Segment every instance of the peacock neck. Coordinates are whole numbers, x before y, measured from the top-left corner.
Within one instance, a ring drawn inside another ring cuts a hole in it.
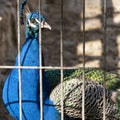
[[[26,38],[28,39],[32,39],[30,38],[35,39],[33,38],[38,39],[39,34],[39,30],[34,28],[34,29],[30,27],[27,27],[26,30]]]
[[[39,68],[39,43],[38,38],[26,38],[26,41],[22,48],[21,53],[21,65],[24,66],[38,66]],[[45,77],[45,73],[43,69],[42,72],[42,77],[43,83],[42,81],[43,85],[43,99],[47,99],[45,98],[48,97],[49,93],[48,90],[49,92],[49,83],[47,79]],[[40,76],[39,78],[40,73],[39,75],[39,69],[33,69],[32,68],[31,73],[29,76],[30,79],[30,75],[33,79],[32,73],[33,75],[33,73],[37,76],[34,76],[36,80],[40,81],[39,80]],[[42,66],[44,66],[44,58],[42,54]],[[27,73],[27,71],[31,71],[27,69],[23,71],[25,72],[23,73]],[[34,85],[34,80],[33,83]]]
[[[20,55],[21,59],[21,65],[24,66],[39,66],[39,42],[37,38],[26,38],[26,42],[25,43],[22,47]]]

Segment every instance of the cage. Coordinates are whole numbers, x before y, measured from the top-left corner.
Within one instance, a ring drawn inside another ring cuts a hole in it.
[[[79,119],[81,118],[65,118],[65,111],[64,90],[64,82],[67,78],[72,79],[68,76],[72,75],[76,78],[80,77],[82,79],[83,85],[81,86],[82,90],[82,97],[81,106],[82,104],[81,119],[86,120],[86,110],[85,103],[86,105],[85,96],[85,86],[86,88],[85,79],[94,80],[100,82],[104,86],[102,98],[103,98],[103,106],[102,108],[103,114],[100,114],[104,120],[106,120],[106,112],[105,108],[107,95],[106,94],[105,89],[114,90],[117,95],[117,104],[119,109],[119,88],[120,83],[119,70],[119,61],[120,39],[119,35],[120,11],[120,4],[119,0],[96,0],[92,1],[86,0],[65,0],[67,1],[60,0],[54,1],[56,0],[31,0],[27,1],[31,11],[39,11],[43,13],[47,19],[52,28],[52,31],[43,31],[39,33],[40,43],[40,50],[39,52],[43,51],[45,60],[45,66],[42,66],[41,59],[40,60],[40,66],[20,66],[20,57],[18,60],[19,66],[14,66],[16,54],[20,53],[20,49],[25,41],[25,26],[21,26],[19,22],[20,17],[19,14],[19,5],[21,1],[6,1],[1,0],[0,3],[0,36],[1,40],[0,49],[1,53],[0,66],[1,98],[0,103],[1,101],[0,119],[7,119],[5,120],[13,119],[8,113],[2,101],[2,91],[3,83],[10,72],[14,68],[19,69],[19,92],[20,98],[19,102],[20,106],[20,120],[22,120],[23,113],[22,112],[22,94],[21,87],[22,89],[21,78],[21,69],[34,69],[39,70],[40,74],[42,74],[42,70],[45,68],[46,76],[52,80],[54,79],[58,80],[61,84],[60,89],[61,99],[60,97],[61,111],[61,120],[66,119]],[[43,92],[41,84],[42,84],[42,76],[40,76],[40,111],[43,111],[43,102],[42,98]],[[41,117],[39,119],[43,120],[43,112],[40,112]],[[115,100],[116,96],[112,95]],[[41,58],[41,54],[39,57]],[[72,74],[75,73],[75,75]]]

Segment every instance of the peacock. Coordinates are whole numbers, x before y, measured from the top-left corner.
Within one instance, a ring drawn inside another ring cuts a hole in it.
[[[24,16],[22,15],[26,15],[26,40],[22,47],[20,51],[20,62],[21,66],[39,66],[39,39],[38,41],[39,33],[39,26],[40,24],[41,28],[51,29],[50,25],[46,22],[46,20],[44,16],[39,14],[39,12],[33,12],[31,13],[26,7],[25,9],[26,4],[26,0],[25,0],[21,3],[20,7],[21,9],[20,13],[21,17],[21,23],[24,24]],[[39,79],[41,74],[39,73],[39,69],[36,69],[22,68],[21,71],[22,95],[22,120],[38,120],[41,118],[40,113],[40,96]],[[21,119],[20,118],[19,112],[20,114],[19,107],[19,94],[18,69],[16,68],[14,68],[10,73],[5,82],[2,93],[2,97],[5,105],[11,115],[17,120]],[[45,120],[49,120],[47,119],[51,118],[51,120],[60,120],[60,115],[57,110],[53,105],[53,101],[51,101],[49,97],[50,92],[49,88],[50,89],[49,83],[46,77],[45,76],[44,70],[42,70],[43,95],[42,100],[43,98],[43,119]],[[15,66],[18,66],[18,57],[16,57],[16,61]],[[42,54],[42,65],[44,65],[44,59]],[[41,20],[41,22],[39,22],[39,16]],[[26,10],[26,13],[22,13],[25,12]]]
[[[119,119],[118,106],[117,104],[118,102],[116,98],[117,97],[114,93],[116,92],[112,91],[120,88],[120,80],[119,75],[108,72],[103,71],[105,70],[100,69],[86,68],[85,71],[85,90],[86,90],[85,94],[86,100],[85,98],[86,107],[85,105],[86,115],[86,120],[102,120],[103,98],[103,90],[104,88],[102,84],[104,80],[104,76],[105,77],[106,85],[106,99],[107,103],[106,110],[107,114],[106,115],[107,118],[105,119],[109,120],[114,119],[112,120],[117,120]],[[63,81],[64,97],[64,111],[66,116],[67,114],[70,118],[66,120],[73,120],[73,118],[76,120],[81,120],[80,118],[81,112],[81,108],[82,98],[81,100],[82,92],[82,79],[83,69],[81,68],[77,69],[72,69],[68,70],[68,69],[63,71],[64,79],[63,77],[64,83]],[[60,97],[61,93],[59,91],[61,90],[60,77],[61,75],[60,70],[46,70],[45,73],[47,78],[49,78],[50,85],[51,89],[50,90],[52,91],[50,97],[51,95],[51,98],[54,102],[56,106],[56,107],[60,112],[60,101],[61,101]],[[93,110],[91,102],[92,100],[93,105],[97,105],[96,104],[99,106],[94,107],[94,112]],[[77,110],[75,107],[73,106],[77,106]],[[98,99],[97,97],[99,97],[99,101]],[[97,110],[98,112],[98,113],[96,112]]]
[[[82,78],[80,77],[73,77],[75,78],[70,78],[67,80],[63,82],[63,90],[64,96],[63,94],[64,109],[64,113],[70,117],[71,118],[77,118],[80,120],[82,119],[82,83],[83,85]],[[88,120],[103,120],[103,101],[104,89],[103,85],[98,82],[87,79],[85,81],[85,119]],[[106,112],[105,117],[106,115],[106,120],[119,120],[118,108],[115,101],[113,101],[112,96],[112,92],[106,89],[105,91],[106,97],[105,96],[106,103],[105,110]],[[54,104],[59,111],[61,111],[61,94],[60,92],[61,88],[61,84],[58,84],[53,90],[50,95],[51,100],[54,101]]]
[[[110,73],[112,72],[107,72],[101,69],[87,68],[85,68],[85,78],[88,79],[92,80],[93,81],[97,81],[102,84],[104,81],[104,76],[106,80],[105,79],[106,83],[106,88],[110,90],[115,90],[120,88],[120,76],[118,74]],[[45,74],[46,76],[49,80],[50,86],[50,90],[53,90],[57,84],[58,85],[60,83],[60,79],[61,75],[60,70],[45,70]],[[64,69],[63,72],[64,79],[63,79],[64,81],[77,77],[81,77],[83,73],[83,69],[81,68],[77,69]]]

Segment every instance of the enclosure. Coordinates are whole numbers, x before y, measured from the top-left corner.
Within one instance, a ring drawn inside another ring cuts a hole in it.
[[[46,70],[56,70],[61,69],[61,76],[59,76],[64,78],[63,69],[82,69],[83,73],[81,74],[83,78],[83,82],[86,75],[85,73],[85,69],[103,70],[104,72],[102,79],[103,79],[102,84],[107,87],[111,90],[114,90],[117,94],[117,103],[120,108],[119,102],[120,76],[120,33],[120,1],[118,0],[64,0],[42,0],[41,5],[42,10],[42,14],[44,14],[46,18],[48,23],[51,25],[52,29],[51,31],[42,31],[42,49],[44,56]],[[14,120],[9,114],[2,101],[2,89],[3,83],[10,72],[15,63],[15,59],[18,53],[18,36],[17,32],[18,28],[17,23],[17,1],[13,0],[9,1],[10,0],[0,0],[0,59],[0,84],[1,82],[0,89],[0,119],[5,120]],[[31,11],[39,11],[39,0],[27,0],[29,6]],[[25,26],[20,26],[20,30],[21,32],[20,37],[20,41],[21,47],[25,41]],[[105,82],[106,72],[112,74],[113,76],[112,80]],[[83,91],[83,97],[84,95],[84,89]],[[105,119],[103,114],[103,119]],[[117,78],[117,80],[113,78]],[[84,107],[84,101],[83,104]]]

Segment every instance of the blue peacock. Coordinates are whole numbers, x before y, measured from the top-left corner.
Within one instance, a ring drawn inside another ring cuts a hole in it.
[[[40,76],[39,71],[38,69],[30,69],[26,68],[28,69],[21,69],[21,73],[22,93],[22,120],[39,120],[40,118],[40,99],[39,80]],[[40,15],[40,16],[39,15],[39,12],[35,12],[29,13],[27,9],[26,16],[26,41],[22,47],[20,53],[20,62],[21,66],[39,66],[39,39],[38,41],[39,26],[41,23],[41,28],[51,29],[50,25],[44,20],[46,20],[44,16]],[[16,68],[14,68],[11,72],[7,78],[3,88],[3,92],[2,95],[4,103],[10,114],[17,120],[19,120],[19,95],[19,90],[18,73],[18,69]],[[51,120],[59,120],[60,118],[60,116],[55,107],[53,107],[53,103],[49,98],[49,85],[48,81],[45,77],[44,70],[42,71],[43,91],[43,119],[45,120],[49,120],[47,119],[51,118]],[[23,18],[23,14],[24,14],[22,10],[26,4],[26,0],[25,2],[24,0],[20,6],[21,10],[20,13],[21,17],[21,21],[22,25],[24,23]],[[17,56],[15,66],[18,66],[18,58]],[[42,63],[44,66],[44,60],[42,55]],[[41,20],[41,22],[39,22],[39,17],[42,19]]]

